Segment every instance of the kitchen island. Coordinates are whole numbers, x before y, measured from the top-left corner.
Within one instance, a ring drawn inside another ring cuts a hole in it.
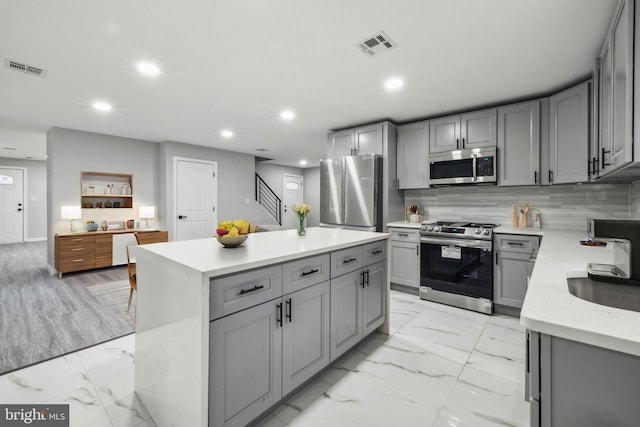
[[[387,234],[323,228],[308,228],[306,236],[300,237],[292,230],[250,234],[243,246],[231,249],[223,248],[214,238],[157,244],[136,248],[138,279],[136,342],[135,391],[158,425],[221,426],[244,425],[274,405],[376,329],[387,329],[389,288],[387,261]]]

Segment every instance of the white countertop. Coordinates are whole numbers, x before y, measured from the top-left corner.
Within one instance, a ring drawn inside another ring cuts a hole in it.
[[[195,270],[213,277],[296,259],[385,239],[390,235],[386,233],[369,232],[329,228],[311,227],[307,229],[306,236],[298,236],[295,229],[250,234],[242,246],[235,248],[225,248],[214,238],[164,243],[140,246],[139,250],[147,250]]]
[[[579,241],[585,239],[586,231],[570,230],[543,229],[543,237],[529,286],[521,313],[521,324],[528,329],[572,340],[631,354],[640,356],[640,313],[596,304],[576,297],[569,293],[566,279],[568,273],[584,272],[585,277],[588,262],[613,263],[613,251],[611,247],[591,247],[579,245]]]
[[[505,234],[528,235],[534,235],[541,236],[545,235],[543,230],[547,230],[553,233],[553,229],[545,229],[529,227],[520,228],[516,227],[506,226],[499,226],[494,229],[494,233],[499,234]],[[586,231],[582,231],[583,235],[586,236]]]
[[[421,223],[412,223],[408,221],[398,221],[394,222],[386,223],[387,227],[392,227],[407,228],[418,229],[421,227]]]

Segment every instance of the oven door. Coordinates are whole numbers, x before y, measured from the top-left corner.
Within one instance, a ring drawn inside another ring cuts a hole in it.
[[[420,285],[429,287],[436,290],[467,296],[485,298],[489,300],[493,300],[493,263],[492,242],[484,240],[428,237],[421,237]]]

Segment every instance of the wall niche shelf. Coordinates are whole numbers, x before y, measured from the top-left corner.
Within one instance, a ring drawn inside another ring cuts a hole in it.
[[[124,174],[100,172],[81,172],[81,207],[85,209],[114,208],[133,208],[133,195],[132,174]]]

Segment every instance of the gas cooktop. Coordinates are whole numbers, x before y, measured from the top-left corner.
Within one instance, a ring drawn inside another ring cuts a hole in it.
[[[422,236],[443,237],[471,238],[475,239],[490,240],[492,237],[493,229],[500,225],[498,224],[484,223],[478,222],[456,221],[437,221],[432,223],[428,222],[422,223],[420,233]]]

